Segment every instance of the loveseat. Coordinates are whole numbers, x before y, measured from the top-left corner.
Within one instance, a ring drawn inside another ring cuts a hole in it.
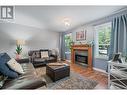
[[[57,62],[57,53],[56,52],[52,52],[52,50],[45,49],[41,49],[39,50],[32,50],[28,52],[29,57],[31,64],[32,62],[35,67],[36,67],[44,65],[49,63],[56,62]],[[42,59],[42,53],[46,52],[44,53],[46,53],[47,51],[48,55],[47,57],[43,57]]]
[[[8,73],[6,71],[4,72],[3,70],[5,69],[1,69],[4,67],[0,67],[0,68],[2,71],[0,71],[0,76],[4,76],[2,75],[6,76],[6,79],[3,80],[4,84],[2,85],[1,89],[36,89],[40,87],[45,86],[46,84],[45,80],[37,75],[36,71],[32,63],[20,63],[23,69],[24,73],[22,74],[18,74],[18,76],[15,76],[15,78],[10,76],[7,76]],[[6,57],[3,58],[1,57],[6,55],[9,56],[5,53],[2,54],[0,54],[1,59],[0,64],[5,64],[6,66],[6,63],[2,63],[2,61],[4,61],[7,59],[3,59]],[[13,70],[9,69],[7,69],[11,71]],[[10,74],[12,75],[14,76],[14,74]]]

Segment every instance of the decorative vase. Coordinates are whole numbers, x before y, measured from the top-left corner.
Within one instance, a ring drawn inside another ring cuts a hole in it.
[[[21,55],[20,54],[16,54],[16,58],[17,60],[21,58]]]

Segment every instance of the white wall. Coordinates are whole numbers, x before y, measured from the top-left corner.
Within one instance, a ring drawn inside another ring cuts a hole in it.
[[[59,36],[60,36],[58,32],[49,31],[45,25],[44,26],[43,21],[38,18],[33,16],[35,14],[29,14],[30,11],[34,11],[32,10],[31,10],[28,12],[24,12],[22,9],[22,7],[15,7],[14,15],[14,19],[6,20],[1,20],[0,18],[0,53],[2,52],[6,52],[10,54],[13,58],[15,55],[16,41],[17,39],[21,39],[25,40],[26,44],[23,46],[23,51],[22,55],[26,55],[27,54],[29,50],[44,49],[59,49]]]
[[[22,39],[26,41],[26,43],[23,47],[23,55],[26,55],[28,52],[28,50],[43,49],[54,49],[59,48],[59,33],[50,31],[48,31],[41,29],[33,27],[25,26],[26,25],[21,25],[13,23],[0,23],[0,52],[7,52],[12,56],[14,57],[15,55],[16,41],[18,39]],[[25,24],[25,21],[24,22]]]

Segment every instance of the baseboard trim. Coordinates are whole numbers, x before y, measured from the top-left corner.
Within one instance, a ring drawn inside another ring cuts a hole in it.
[[[98,68],[93,67],[94,70],[105,73],[106,74],[108,74],[106,71]]]

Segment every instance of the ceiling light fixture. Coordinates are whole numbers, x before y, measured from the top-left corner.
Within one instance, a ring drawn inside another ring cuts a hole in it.
[[[68,27],[69,25],[70,27],[70,19],[68,18],[64,18],[63,21],[64,25]]]

